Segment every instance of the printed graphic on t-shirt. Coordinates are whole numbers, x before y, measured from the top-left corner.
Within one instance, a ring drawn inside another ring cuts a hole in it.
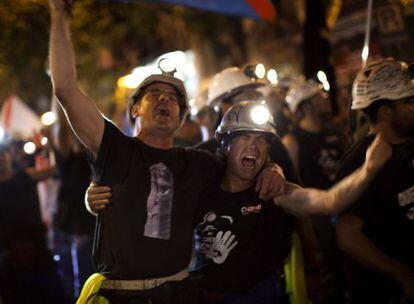
[[[329,178],[332,182],[335,178],[335,174],[337,169],[339,157],[339,153],[338,150],[334,149],[323,149],[320,151],[320,155],[318,160],[318,164],[321,166],[323,174]]]
[[[151,181],[151,190],[147,200],[147,218],[144,229],[144,236],[153,238],[164,239],[169,239],[171,230],[171,216],[173,197],[173,174],[165,164],[161,163],[157,163],[150,167]]]
[[[209,212],[204,215],[203,222],[198,224],[197,227],[201,235],[200,240],[200,253],[208,260],[212,260],[215,264],[220,264],[224,263],[230,252],[238,243],[235,239],[235,237],[230,230],[226,230],[225,233],[223,228],[233,225],[233,217],[225,215],[218,216],[213,212]]]
[[[412,205],[408,210],[407,215],[406,215],[409,220],[414,220],[414,204],[413,206],[414,200],[414,186],[413,186],[408,189],[398,194],[398,198],[399,204],[401,207],[406,207],[404,206]]]
[[[243,206],[241,209],[241,213],[244,215],[246,215],[260,213],[261,209],[261,204],[254,204],[256,205],[248,206]]]

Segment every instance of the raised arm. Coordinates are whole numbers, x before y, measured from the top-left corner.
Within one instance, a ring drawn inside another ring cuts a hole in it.
[[[68,157],[73,146],[74,142],[74,134],[64,113],[62,107],[58,103],[57,99],[53,97],[52,102],[52,111],[56,114],[57,118],[55,124],[56,132],[54,132],[52,136],[53,140],[52,142],[53,146],[62,156],[64,158]]]
[[[327,190],[321,190],[309,188],[303,189],[299,189],[291,184],[287,187],[291,189],[288,194],[274,198],[275,203],[294,215],[325,214],[331,215],[339,212],[349,206],[362,194],[369,184],[375,177],[378,172],[389,159],[391,157],[392,149],[390,145],[385,141],[381,135],[378,135],[367,151],[365,163],[358,169],[348,176]]]
[[[104,128],[104,124],[102,116],[94,102],[90,99],[79,89],[76,78],[75,57],[73,48],[70,37],[69,24],[67,13],[65,11],[65,2],[62,0],[49,0],[51,17],[50,43],[49,48],[50,64],[54,93],[63,109],[73,130],[83,144],[96,156],[102,139]]]

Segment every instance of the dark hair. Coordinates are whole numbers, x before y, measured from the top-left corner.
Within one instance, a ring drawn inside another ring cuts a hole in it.
[[[378,121],[378,112],[380,107],[383,106],[393,106],[391,105],[395,102],[394,101],[387,99],[380,99],[373,102],[373,103],[366,108],[362,109],[362,111],[367,118],[370,123],[377,123]]]

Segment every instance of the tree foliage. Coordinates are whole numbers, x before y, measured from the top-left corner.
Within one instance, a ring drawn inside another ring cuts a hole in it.
[[[180,49],[193,49],[201,53],[200,67],[204,66],[204,74],[209,74],[226,65],[233,64],[242,64],[245,59],[244,39],[239,18],[224,16],[191,9],[186,9],[178,6],[157,4],[143,1],[131,3],[89,0],[79,0],[74,2],[72,9],[72,33],[77,59],[78,79],[84,90],[93,98],[101,102],[103,108],[113,105],[113,96],[116,80],[137,65],[144,64],[165,52]],[[46,72],[48,47],[49,19],[47,0],[9,0],[0,2],[0,97],[1,104],[9,93],[17,94],[36,110],[40,111],[38,104],[39,99],[48,99],[51,93],[50,80]]]

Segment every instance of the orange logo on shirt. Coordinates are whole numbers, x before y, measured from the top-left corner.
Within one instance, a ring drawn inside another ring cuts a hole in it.
[[[241,208],[241,212],[244,216],[245,215],[256,213],[260,213],[261,208],[261,204],[257,204],[259,205],[249,206],[247,207],[245,206]]]

